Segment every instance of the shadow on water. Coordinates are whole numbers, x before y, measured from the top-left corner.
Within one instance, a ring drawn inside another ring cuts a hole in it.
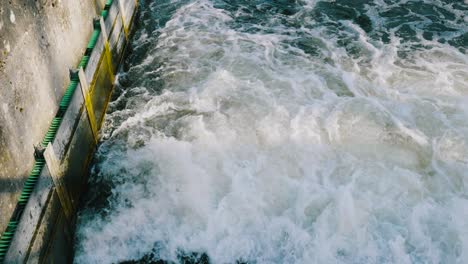
[[[209,258],[207,254],[205,253],[188,253],[190,254],[179,253],[178,258],[178,262],[176,263],[185,264],[210,264]],[[146,256],[139,260],[128,261],[120,262],[120,264],[142,264],[146,263],[157,264],[175,264],[175,262],[163,260],[158,258],[154,253],[146,255]]]
[[[157,258],[157,254],[152,253],[147,255],[139,260],[134,260],[121,262],[118,264],[177,264],[175,263],[182,264],[211,264],[209,257],[206,253],[201,253],[193,252],[189,253],[179,252],[177,258],[177,262],[168,261]],[[237,260],[234,264],[254,264],[257,262],[252,262],[241,260]]]

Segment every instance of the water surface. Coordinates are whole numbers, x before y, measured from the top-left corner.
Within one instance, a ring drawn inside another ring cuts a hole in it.
[[[180,263],[468,263],[468,3],[460,0],[365,1],[263,0],[142,0],[136,30],[105,120],[101,143],[95,156],[85,200],[77,224],[75,263],[146,263],[159,260]]]

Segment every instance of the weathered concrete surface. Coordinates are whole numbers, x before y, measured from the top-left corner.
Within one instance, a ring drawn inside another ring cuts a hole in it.
[[[27,204],[5,259],[5,263],[70,263],[73,257],[73,237],[76,208],[87,177],[89,163],[96,144],[96,139],[92,131],[91,123],[96,122],[98,129],[102,121],[113,86],[112,80],[125,49],[128,30],[136,14],[137,2],[133,0],[114,0],[107,18],[102,24],[106,27],[101,33],[91,54],[91,58],[77,87],[54,140],[48,148],[46,159],[47,163]],[[104,0],[89,1],[65,0],[58,2],[43,0],[43,4],[50,5],[55,9],[59,5],[70,12],[56,13],[40,10],[40,4],[35,8],[37,19],[24,17],[23,28],[27,28],[26,41],[17,36],[19,33],[11,29],[5,36],[17,45],[14,51],[9,47],[0,77],[0,83],[12,81],[11,90],[6,91],[0,90],[0,143],[4,151],[0,156],[0,177],[0,185],[5,191],[0,194],[0,207],[3,227],[8,220],[33,162],[33,145],[41,140],[58,108],[58,103],[69,81],[68,69],[78,64],[92,30],[92,18],[96,16],[103,6]],[[44,26],[57,33],[47,37],[47,45],[41,47],[42,35],[47,31]],[[80,86],[89,87],[90,100],[85,104],[86,93]],[[8,175],[16,182],[3,185],[2,179],[8,179]],[[109,39],[110,52],[106,52],[105,39]],[[16,15],[12,22],[10,27],[17,27]],[[1,105],[3,101],[8,109],[2,112]],[[16,112],[9,108],[20,105]],[[70,13],[80,14],[84,17],[71,16]],[[89,14],[83,14],[82,9],[88,9]],[[30,63],[20,63],[32,58]],[[14,3],[9,4],[14,12]],[[71,31],[78,34],[70,37]],[[37,26],[37,20],[41,21],[41,26]],[[4,0],[0,0],[4,9]],[[66,37],[72,38],[71,43]],[[34,44],[39,45],[30,48]]]
[[[33,164],[33,145],[41,141],[58,107],[59,102],[68,82],[68,68],[77,64],[83,52],[92,29],[92,19],[97,13],[97,3],[93,0],[0,0],[0,182],[0,233],[3,231],[15,205],[23,184]]]

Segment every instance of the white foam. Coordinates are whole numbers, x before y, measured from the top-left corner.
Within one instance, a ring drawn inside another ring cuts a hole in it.
[[[234,18],[226,11],[218,10],[207,0],[198,0],[179,8],[156,39],[148,32],[143,32],[135,44],[154,43],[142,64],[134,66],[159,75],[166,89],[158,94],[150,94],[151,87],[129,87],[114,104],[126,103],[125,109],[110,113],[107,117],[110,132],[98,151],[95,178],[96,182],[111,182],[113,187],[105,217],[86,210],[79,217],[75,263],[109,263],[140,258],[157,248],[161,258],[176,261],[178,250],[206,252],[213,263],[233,263],[239,259],[264,263],[464,263],[468,261],[467,211],[468,155],[466,91],[460,87],[468,85],[467,56],[451,46],[434,42],[432,51],[415,52],[405,60],[396,54],[405,45],[394,34],[388,44],[375,43],[353,24],[346,25],[361,36],[355,42],[369,53],[366,61],[351,57],[322,27],[302,28],[308,37],[316,39],[327,58],[313,57],[288,44],[297,38],[283,27],[276,27],[267,33],[236,30],[231,27]],[[315,1],[303,1],[312,8]]]

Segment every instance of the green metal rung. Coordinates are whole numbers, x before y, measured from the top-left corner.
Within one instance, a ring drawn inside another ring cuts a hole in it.
[[[30,195],[25,193],[24,193],[20,196],[19,201],[23,202],[27,202],[28,198],[29,200]]]
[[[59,111],[58,115],[60,115],[64,114],[69,105],[72,96],[75,90],[77,85],[77,81],[76,80],[72,80],[68,86],[62,99],[59,105]]]
[[[100,34],[100,30],[96,29],[95,28],[88,43],[87,48],[92,50],[92,48],[93,50],[96,44]]]
[[[25,183],[25,185],[31,186],[29,185],[35,185],[37,182],[37,178],[35,179],[28,178]]]
[[[49,144],[48,143],[52,142],[56,135],[56,133],[62,120],[63,119],[59,117],[55,117],[53,120],[51,125],[42,142],[43,147],[45,147]]]
[[[84,55],[82,59],[79,64],[78,68],[82,68],[84,69],[86,68],[89,61],[89,57],[88,55]]]
[[[41,167],[42,169],[42,167],[45,163],[45,161],[37,160],[36,159],[35,164],[34,166],[37,167]]]
[[[107,1],[106,2],[104,8],[105,10],[109,10],[112,4],[113,0],[109,0]]]
[[[107,10],[102,10],[101,13],[101,15],[105,21],[106,17],[107,18],[109,11]]]
[[[30,192],[25,190],[22,190],[22,192],[20,196],[20,198],[26,198],[30,196]]]

